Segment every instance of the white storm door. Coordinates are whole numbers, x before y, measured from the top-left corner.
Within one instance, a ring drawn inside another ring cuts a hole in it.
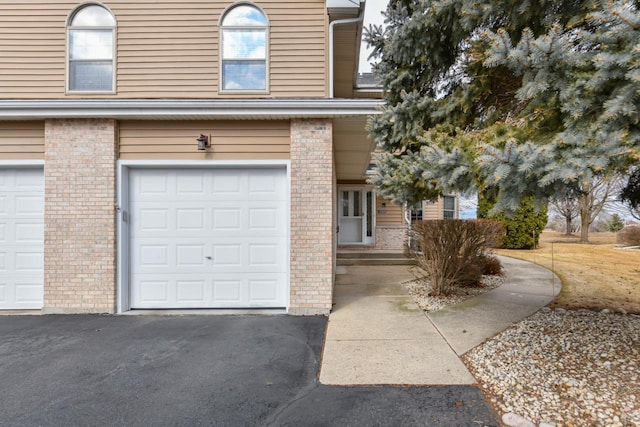
[[[0,169],[0,309],[40,309],[43,305],[43,260],[44,238],[44,180],[42,168],[35,169]]]
[[[339,244],[375,244],[375,239],[373,233],[374,222],[373,215],[373,210],[374,196],[372,191],[364,188],[357,189],[343,189],[339,190],[339,231],[338,236]]]
[[[283,308],[287,305],[288,285],[288,213],[285,169],[135,169],[130,171],[131,289],[131,308]]]

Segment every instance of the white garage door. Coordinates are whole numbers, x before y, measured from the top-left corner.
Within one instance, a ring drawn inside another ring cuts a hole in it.
[[[131,293],[131,308],[273,308],[286,306],[288,283],[288,218],[286,182],[286,171],[282,169],[139,169],[130,171]]]
[[[42,169],[0,169],[0,309],[40,309],[43,305],[43,291],[44,185]]]

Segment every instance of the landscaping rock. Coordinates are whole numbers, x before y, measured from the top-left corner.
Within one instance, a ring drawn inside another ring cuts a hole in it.
[[[510,427],[537,427],[534,423],[527,419],[517,414],[513,413],[507,413],[502,416],[502,422],[506,425]]]
[[[489,401],[502,413],[518,414],[528,421],[546,426],[640,426],[640,316],[582,310],[573,311],[557,310],[540,311],[465,354],[464,359],[473,375],[486,393]]]

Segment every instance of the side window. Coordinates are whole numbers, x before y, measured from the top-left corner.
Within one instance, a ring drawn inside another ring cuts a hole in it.
[[[453,196],[444,196],[443,199],[443,218],[446,219],[455,219],[456,215],[456,210],[455,212],[456,206],[456,198]]]
[[[80,7],[72,13],[67,23],[68,43],[67,52],[68,64],[67,91],[72,92],[113,92],[115,83],[114,62],[116,20],[109,10],[99,5],[89,4]]]
[[[231,8],[225,13],[220,22],[221,50],[220,54],[221,60],[221,91],[236,92],[266,92],[268,88],[267,72],[268,68],[267,58],[268,44],[268,21],[265,15],[258,7],[247,4],[240,4]]]
[[[423,219],[423,204],[422,202],[418,202],[410,206],[411,216],[411,222],[418,221],[422,221]]]

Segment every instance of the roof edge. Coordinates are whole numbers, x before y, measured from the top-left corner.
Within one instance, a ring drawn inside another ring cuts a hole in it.
[[[175,100],[6,100],[0,100],[0,120],[37,120],[59,118],[101,118],[124,119],[189,119],[193,120],[212,119],[253,119],[320,118],[349,117],[365,115],[379,114],[384,101],[376,99],[348,99],[336,98],[316,99],[293,99]]]

